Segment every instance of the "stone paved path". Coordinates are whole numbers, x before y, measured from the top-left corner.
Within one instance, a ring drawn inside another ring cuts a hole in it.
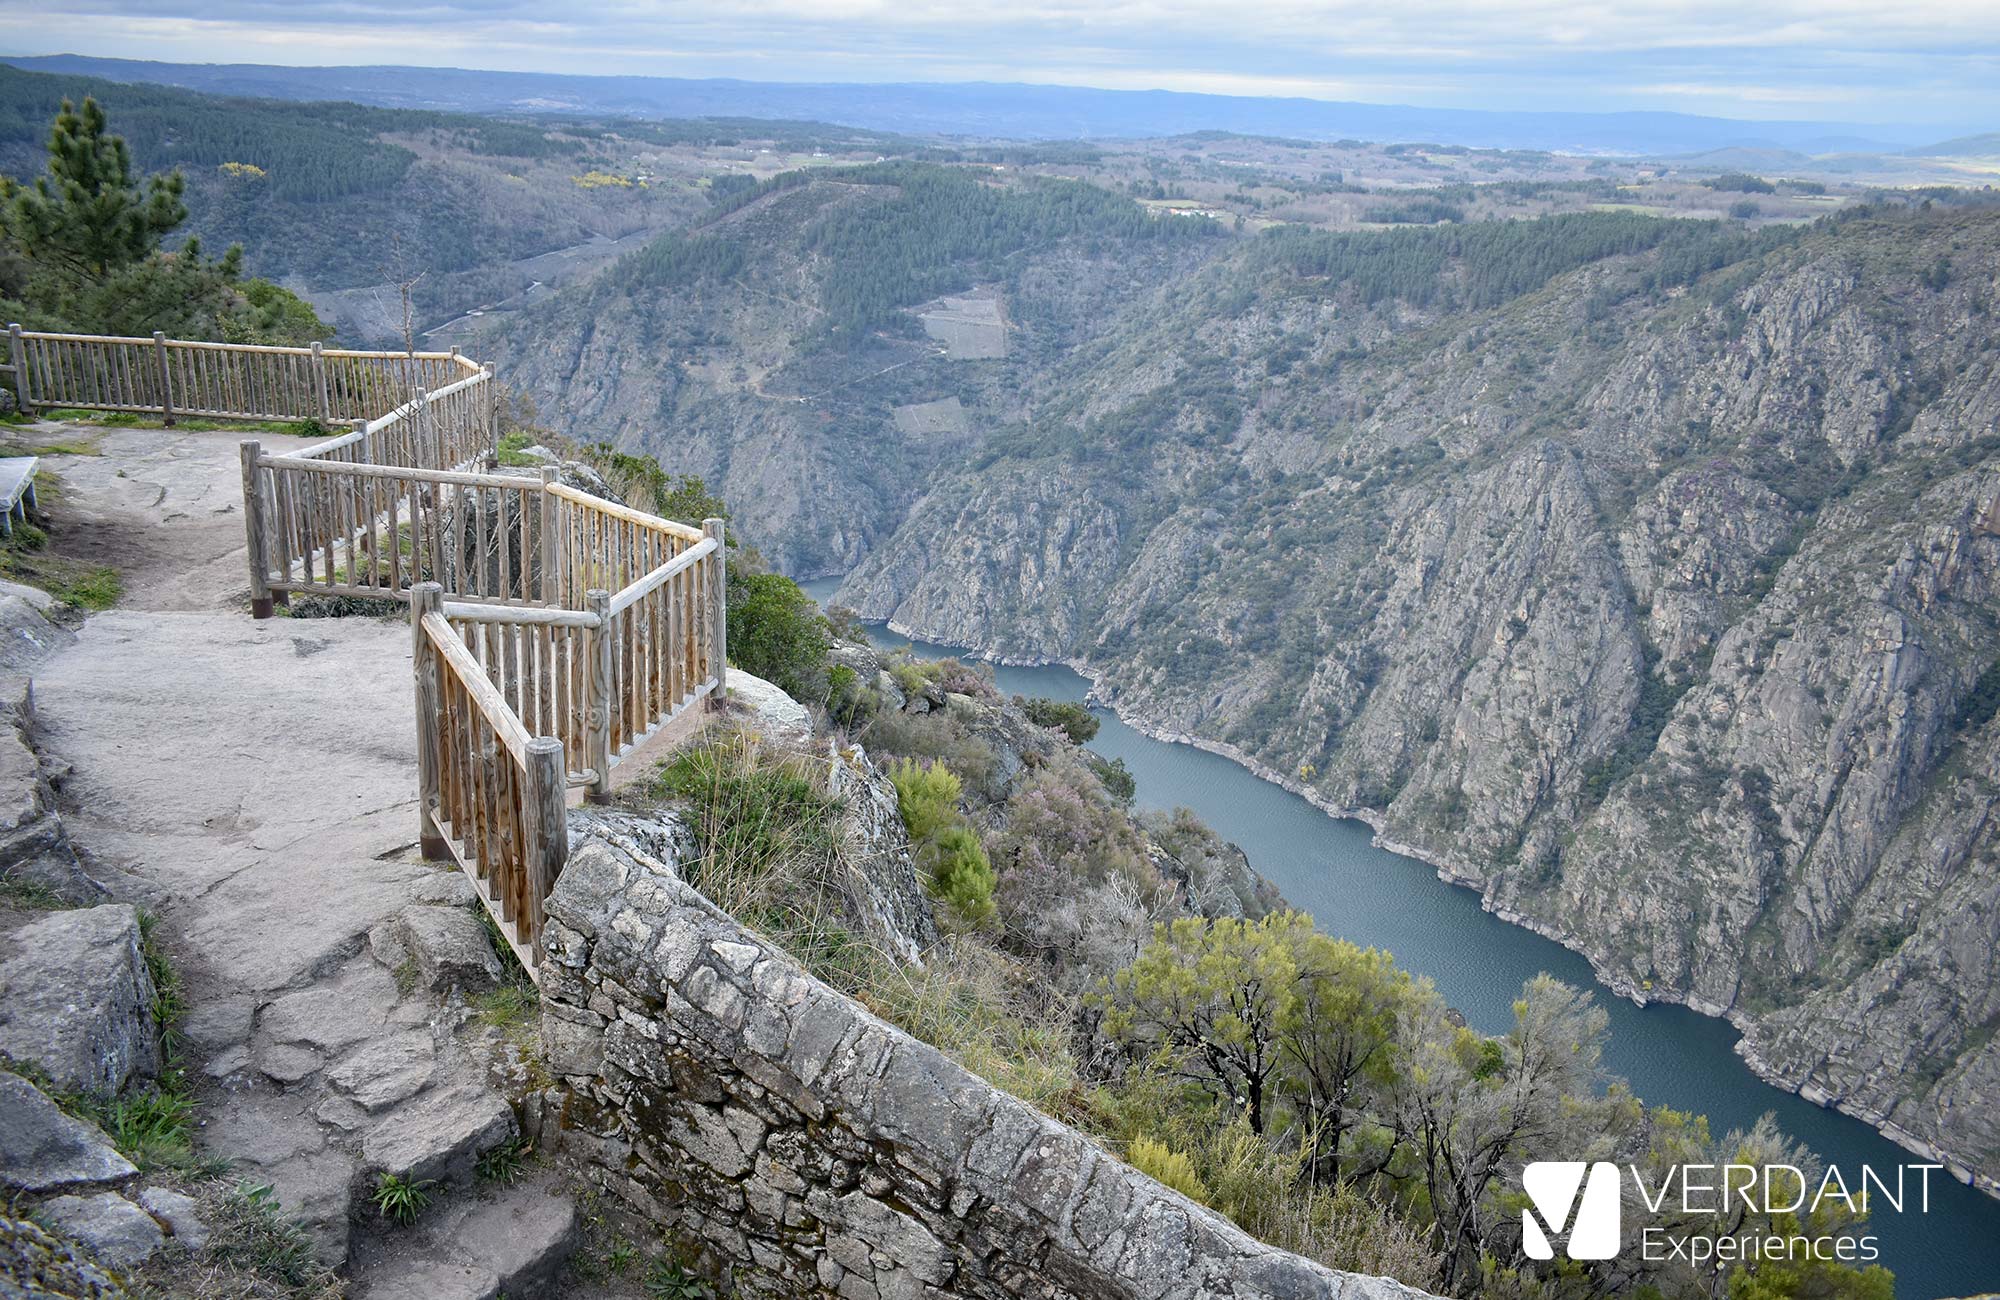
[[[380,1168],[464,1180],[478,1151],[514,1137],[514,1114],[485,1083],[486,1068],[460,1044],[464,1005],[416,982],[391,918],[418,906],[423,932],[481,939],[465,881],[416,857],[413,699],[408,624],[371,618],[252,620],[246,613],[237,435],[115,428],[95,435],[102,456],[50,458],[67,483],[64,528],[90,527],[99,555],[125,572],[128,594],[118,609],[89,618],[75,645],[41,667],[34,688],[43,754],[74,769],[65,787],[65,824],[94,875],[158,912],[188,991],[187,1039],[205,1078],[200,1145],[233,1160],[309,1223],[327,1260],[347,1258],[351,1208]],[[574,1235],[568,1202],[540,1194],[532,1209],[551,1242]]]

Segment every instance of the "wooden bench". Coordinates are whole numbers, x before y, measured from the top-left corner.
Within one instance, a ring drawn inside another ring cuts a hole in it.
[[[0,535],[12,536],[17,518],[22,522],[26,521],[30,512],[37,508],[34,480],[40,458],[28,456],[0,458],[0,504],[4,504],[5,512],[0,518]]]

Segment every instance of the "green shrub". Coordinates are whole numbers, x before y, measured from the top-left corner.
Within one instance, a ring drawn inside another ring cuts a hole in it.
[[[513,431],[503,436],[496,446],[496,459],[499,465],[510,467],[533,467],[542,463],[535,457],[525,454],[525,449],[532,444],[530,435],[522,431]]]
[[[969,925],[982,926],[989,924],[995,916],[994,891],[996,880],[987,854],[976,833],[970,826],[962,824],[948,827],[938,832],[931,843],[934,858],[931,870],[931,884],[934,891]]]
[[[649,1300],[712,1300],[715,1293],[705,1280],[682,1265],[672,1261],[658,1261],[650,1270],[645,1282],[645,1293]]]
[[[990,861],[978,836],[957,808],[963,790],[957,776],[942,763],[906,759],[890,764],[889,775],[897,791],[899,810],[919,860],[928,868],[931,891],[948,905],[963,923],[975,927],[989,924],[996,914],[993,897],[996,880]]]
[[[915,661],[903,660],[890,665],[889,671],[892,678],[907,697],[915,697],[925,694],[931,684],[934,675],[926,665]]]
[[[731,575],[727,620],[729,658],[745,670],[770,681],[798,700],[817,702],[827,700],[829,630],[815,603],[792,580],[776,574]]]
[[[1148,1136],[1138,1136],[1129,1144],[1126,1159],[1134,1168],[1193,1200],[1206,1204],[1210,1194],[1196,1172],[1193,1164],[1187,1156]]]
[[[371,1198],[381,1216],[402,1226],[412,1225],[433,1198],[431,1190],[435,1185],[435,1180],[415,1180],[383,1171],[377,1177]]]
[[[1985,668],[1975,681],[1957,709],[1954,721],[1955,728],[1961,731],[1973,731],[1982,727],[2000,711],[2000,659]]]
[[[967,792],[987,802],[997,802],[1005,797],[1008,777],[996,748],[972,732],[961,718],[942,711],[919,714],[888,710],[879,714],[860,736],[871,752],[886,757],[913,757],[943,762],[963,783]]]
[[[899,810],[912,843],[924,843],[958,820],[957,804],[962,794],[960,779],[942,762],[921,763],[913,759],[903,759],[889,765],[889,775],[897,792]]]
[[[1062,731],[1073,744],[1082,745],[1097,736],[1100,720],[1082,703],[1045,698],[1028,698],[1017,696],[1016,701],[1030,720],[1041,727]]]
[[[882,696],[871,684],[865,683],[854,669],[842,664],[835,664],[828,671],[827,709],[830,717],[840,726],[851,729],[864,728],[879,712],[884,702]]]
[[[794,881],[817,878],[837,852],[838,801],[826,793],[812,764],[798,756],[769,750],[744,737],[730,736],[685,750],[660,770],[653,792],[686,800],[694,809],[693,825],[701,854],[691,873],[691,882],[719,906],[756,925],[776,892]]]
[[[1086,763],[1108,793],[1122,805],[1130,805],[1136,797],[1136,780],[1122,758],[1105,759],[1093,754],[1085,755]]]

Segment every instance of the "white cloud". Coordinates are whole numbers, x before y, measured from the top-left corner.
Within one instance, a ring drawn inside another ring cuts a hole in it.
[[[80,52],[165,60],[318,63],[385,62],[567,72],[746,77],[791,80],[996,80],[1522,108],[1690,107],[1745,116],[1848,114],[1864,118],[1969,121],[2000,115],[2000,5],[1988,0],[1761,0],[1508,0],[1257,0],[746,0],[734,4],[633,0],[551,6],[512,0],[289,0],[89,0],[58,27],[20,0],[0,0],[0,43],[18,52]]]

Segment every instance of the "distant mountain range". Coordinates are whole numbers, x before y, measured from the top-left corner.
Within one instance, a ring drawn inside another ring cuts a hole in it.
[[[1519,112],[1428,108],[1329,101],[990,83],[818,84],[616,76],[586,76],[404,67],[293,67],[246,64],[183,64],[59,55],[0,59],[24,69],[181,86],[208,92],[287,99],[341,99],[372,105],[479,112],[573,112],[657,118],[719,116],[808,119],[879,130],[1021,139],[1155,137],[1211,130],[1328,140],[1341,139],[1650,156],[1739,148],[1782,149],[1806,154],[1900,151],[1925,146],[1949,133],[1949,128],[1878,124],[1734,120],[1668,112]]]

